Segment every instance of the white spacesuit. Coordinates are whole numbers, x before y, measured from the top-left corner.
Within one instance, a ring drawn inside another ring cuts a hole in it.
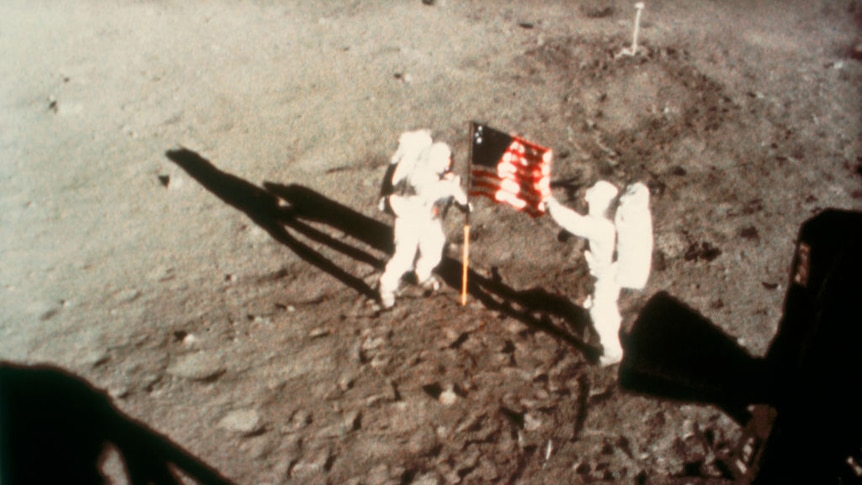
[[[648,186],[640,182],[628,186],[625,192],[621,197],[615,216],[615,223],[617,234],[617,283],[623,288],[638,290],[643,289],[648,279],[651,268],[651,258],[654,246],[652,220],[649,204],[650,195]]]
[[[467,197],[460,185],[460,177],[449,172],[452,162],[450,148],[444,143],[432,143],[427,129],[403,134],[399,140],[399,147],[392,159],[390,167],[392,193],[383,197],[380,204],[381,211],[388,208],[395,216],[394,229],[394,252],[379,280],[378,290],[382,307],[387,310],[393,306],[401,278],[408,271],[414,271],[418,283],[424,287],[436,291],[440,284],[431,274],[441,261],[446,239],[440,219],[441,206],[452,198],[463,207],[468,207]]]
[[[599,181],[586,191],[585,199],[588,204],[588,214],[584,215],[563,206],[553,196],[546,201],[551,217],[563,228],[574,235],[588,239],[590,249],[584,253],[591,273],[595,277],[594,290],[586,305],[594,327],[599,336],[603,349],[601,365],[610,365],[621,361],[623,353],[619,338],[619,330],[622,319],[618,307],[618,299],[621,288],[642,289],[650,272],[652,245],[652,226],[649,208],[649,192],[645,185],[640,183],[629,186],[621,199],[615,222],[610,219],[610,209],[619,191],[614,185],[604,181]],[[618,259],[614,260],[615,248]]]

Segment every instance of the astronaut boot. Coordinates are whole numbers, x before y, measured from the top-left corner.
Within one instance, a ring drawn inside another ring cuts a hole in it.
[[[378,281],[377,290],[381,309],[388,310],[394,306],[396,297],[398,295],[401,280],[401,276],[404,272],[402,268],[404,258],[398,257],[399,253],[396,249],[396,255],[387,264],[386,268]]]
[[[621,362],[623,357],[623,349],[620,344],[618,339],[612,339],[612,342],[602,342],[603,353],[600,357],[599,362],[602,367],[605,367],[617,364]]]
[[[381,292],[379,295],[380,301],[380,305],[383,310],[389,310],[394,306],[395,302],[395,293],[390,291],[385,292]]]
[[[437,293],[441,287],[440,281],[436,277],[432,275],[420,283],[420,287],[424,290],[427,296]]]

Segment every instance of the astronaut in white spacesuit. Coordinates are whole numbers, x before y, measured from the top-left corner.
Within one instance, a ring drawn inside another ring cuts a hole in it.
[[[643,289],[650,271],[653,242],[651,215],[649,209],[649,190],[643,183],[630,185],[621,198],[615,219],[611,219],[611,208],[619,192],[616,186],[606,181],[599,181],[585,192],[585,199],[588,204],[588,214],[584,215],[563,206],[553,196],[546,201],[549,212],[553,219],[568,232],[588,240],[589,248],[584,255],[592,275],[595,279],[594,290],[586,304],[594,327],[599,336],[604,351],[600,359],[601,365],[612,365],[622,360],[623,350],[618,336],[622,319],[617,305],[621,288]]]
[[[451,150],[447,144],[441,142],[433,143],[428,129],[401,134],[398,149],[391,160],[379,206],[381,210],[389,211],[395,216],[394,229],[394,252],[379,280],[378,288],[381,306],[386,310],[393,306],[402,276],[409,271],[414,271],[418,284],[431,291],[439,290],[440,282],[431,274],[441,261],[446,238],[440,219],[442,207],[452,199],[465,209],[469,210],[467,197],[460,185],[460,177],[451,173],[452,159]]]

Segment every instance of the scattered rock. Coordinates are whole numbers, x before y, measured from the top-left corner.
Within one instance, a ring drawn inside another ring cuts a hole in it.
[[[475,468],[477,465],[482,454],[478,447],[475,444],[471,445],[463,452],[458,457],[459,461],[456,467],[459,471]]]
[[[500,473],[498,469],[492,461],[484,457],[483,456],[480,460],[478,465],[473,473],[476,477],[480,478],[482,483],[496,483],[500,477]]]
[[[376,350],[384,346],[386,342],[386,339],[382,337],[374,337],[368,336],[363,342],[361,347],[363,351],[369,351]]]
[[[294,413],[284,431],[289,432],[294,432],[305,428],[313,422],[313,416],[311,412],[307,410],[299,410]]]
[[[345,374],[340,377],[338,383],[338,387],[343,393],[352,388],[355,380],[355,377],[351,374]]]
[[[390,363],[391,359],[389,357],[379,354],[375,354],[372,358],[370,362],[370,366],[375,369],[381,369],[385,367]]]
[[[301,483],[307,483],[313,477],[327,471],[333,464],[335,457],[329,449],[325,448],[317,451],[304,459],[297,462],[290,470],[289,474],[291,479],[297,480]]]
[[[410,485],[441,485],[441,479],[435,474],[430,472],[418,476],[414,478],[414,480],[410,482]]]
[[[167,369],[167,374],[176,377],[198,381],[208,381],[216,379],[225,372],[224,364],[219,356],[208,352],[202,351],[184,355],[179,357],[172,362]]]
[[[365,483],[368,483],[370,485],[385,485],[390,479],[389,469],[388,465],[384,464],[379,464],[371,469],[368,473],[366,477]]]
[[[93,367],[97,367],[109,361],[110,357],[106,350],[102,350],[94,349],[94,350],[85,352],[80,361],[82,365]]]
[[[134,139],[136,139],[139,137],[139,133],[135,129],[130,126],[124,124],[121,128],[122,132],[128,136]]]
[[[249,436],[240,443],[239,450],[243,455],[255,460],[262,460],[271,455],[274,450],[275,443],[271,436],[254,432],[249,434]]]
[[[457,401],[458,397],[456,393],[451,386],[440,393],[438,399],[440,403],[446,406],[451,406]]]
[[[444,337],[442,340],[441,348],[456,348],[460,346],[465,341],[469,338],[469,333],[463,333],[459,330],[455,328],[451,327],[444,327],[443,331]]]
[[[524,331],[528,328],[525,324],[518,320],[514,319],[505,319],[503,326],[506,331],[512,334],[519,334]]]
[[[114,299],[119,303],[126,303],[131,302],[135,300],[141,296],[140,290],[132,288],[128,289],[124,289],[119,291],[114,294]]]
[[[577,462],[571,467],[575,472],[580,475],[588,475],[591,471],[591,466],[589,463],[581,462]]]
[[[387,381],[379,392],[371,395],[365,399],[365,407],[372,407],[381,402],[389,402],[398,401],[400,397],[396,383],[391,381]]]
[[[131,392],[131,388],[127,382],[119,382],[115,383],[108,387],[107,392],[109,396],[113,399],[123,399],[129,396]]]
[[[301,437],[297,435],[288,435],[284,440],[281,447],[280,453],[288,457],[292,460],[295,460],[299,458],[303,450],[303,442]]]
[[[595,19],[604,18],[612,16],[615,12],[614,6],[600,5],[582,5],[580,9],[583,14],[588,18]]]
[[[744,204],[741,210],[742,215],[749,215],[754,214],[760,212],[764,209],[764,204],[762,199],[757,198],[751,200]]]
[[[723,253],[722,251],[708,242],[701,242],[699,243],[693,243],[689,246],[684,255],[684,259],[687,261],[695,261],[700,260],[710,262],[714,260]]]
[[[361,428],[361,415],[359,411],[353,410],[346,415],[339,421],[331,425],[320,430],[317,434],[317,438],[341,438],[352,432]]]
[[[413,82],[413,78],[411,74],[409,73],[401,73],[399,72],[394,75],[395,78],[405,83],[405,84],[409,84]]]
[[[474,432],[480,429],[483,422],[488,415],[484,412],[479,412],[469,416],[460,423],[455,430],[457,434],[461,434],[470,432]]]
[[[170,267],[161,265],[157,265],[147,272],[146,279],[150,281],[166,281],[172,279],[174,276],[174,269]]]
[[[446,463],[439,463],[437,469],[438,473],[442,476],[442,482],[453,485],[459,484],[463,481],[459,473],[453,468]]]
[[[682,426],[682,436],[683,440],[687,440],[695,436],[697,431],[697,424],[693,420],[689,419],[684,419]]]
[[[363,343],[359,341],[355,341],[350,348],[349,355],[352,361],[357,364],[364,364],[368,362],[368,359],[362,345]]]
[[[407,444],[407,448],[410,453],[416,456],[425,456],[434,454],[439,447],[439,444],[435,430],[428,426],[424,426],[416,431],[411,437]]]
[[[535,416],[527,412],[524,416],[524,429],[529,432],[539,430],[542,426],[542,421]]]
[[[755,226],[748,226],[741,229],[739,234],[743,239],[757,241],[759,240],[759,234]]]
[[[443,391],[443,387],[439,383],[436,382],[428,384],[422,386],[423,391],[424,391],[430,396],[435,399],[439,399],[439,397]]]
[[[243,435],[251,435],[256,434],[263,430],[263,425],[261,417],[256,410],[249,409],[247,410],[237,410],[229,412],[218,424],[219,427],[231,432]]]
[[[267,316],[257,315],[248,315],[246,318],[255,324],[267,327],[272,324],[271,318]]]

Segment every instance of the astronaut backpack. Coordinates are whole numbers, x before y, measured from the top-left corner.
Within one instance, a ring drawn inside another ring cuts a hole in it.
[[[413,195],[415,189],[410,182],[410,175],[415,169],[422,154],[432,146],[433,142],[430,130],[424,129],[409,132],[405,132],[400,135],[398,148],[391,158],[389,165],[383,179],[378,207],[381,211],[393,214],[389,201],[389,196],[394,194],[401,195]]]
[[[638,290],[643,289],[648,279],[650,272],[653,247],[653,234],[652,219],[649,206],[649,189],[644,183],[636,183],[629,186],[621,197],[615,216],[615,224],[617,232],[617,284],[622,288]]]

